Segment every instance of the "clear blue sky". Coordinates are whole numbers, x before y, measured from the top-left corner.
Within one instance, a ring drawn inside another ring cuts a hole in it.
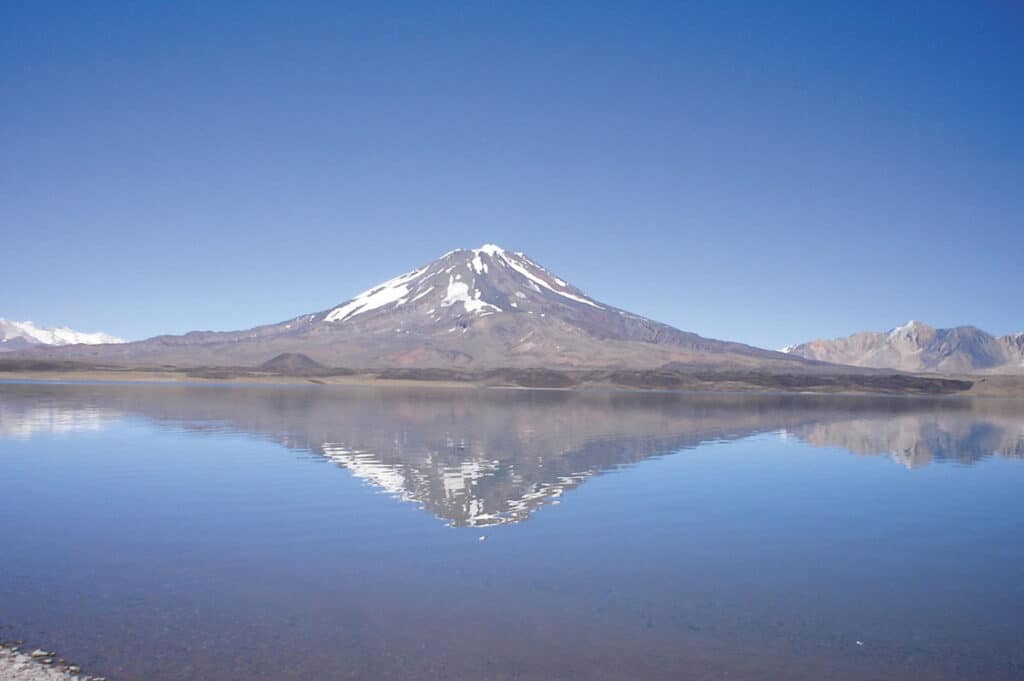
[[[498,3],[156,3],[4,2],[0,11],[0,217],[3,273],[0,316],[139,338],[164,332],[243,328],[329,307],[376,283],[456,248],[494,242],[529,255],[600,300],[703,334],[766,346],[894,326],[914,317],[939,326],[973,323],[998,334],[1024,330],[1024,8],[1006,0],[954,3]]]

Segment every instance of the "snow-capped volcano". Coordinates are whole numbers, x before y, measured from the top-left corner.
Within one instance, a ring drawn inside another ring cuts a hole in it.
[[[546,270],[523,254],[510,252],[491,243],[476,249],[451,251],[433,263],[395,278],[361,293],[351,300],[327,312],[323,322],[347,322],[371,313],[393,313],[406,305],[421,311],[428,306],[427,317],[438,322],[442,317],[485,316],[503,312],[534,314],[539,306],[558,304],[571,307],[580,304],[599,310],[607,309]]]
[[[747,354],[761,356],[774,354],[737,344],[710,340],[640,317],[596,300],[520,252],[509,251],[492,243],[476,248],[450,251],[435,261],[369,289],[330,310],[292,322],[299,325],[326,326],[331,334],[371,334],[388,344],[409,345],[408,354],[392,355],[401,362],[417,364],[427,355],[461,364],[507,365],[510,360],[515,364],[589,364],[589,359],[603,355],[592,343],[596,341],[642,343],[692,351]]]
[[[35,345],[60,346],[76,344],[87,344],[92,345],[101,344],[124,343],[124,340],[102,332],[91,333],[81,332],[65,327],[42,327],[30,321],[17,322],[0,318],[0,351],[17,349]]]
[[[258,366],[283,353],[300,353],[326,367],[371,368],[409,367],[424,368],[582,367],[653,368],[669,363],[746,367],[768,363],[785,368],[807,365],[801,359],[740,344],[709,339],[662,324],[597,301],[523,254],[488,244],[478,248],[451,251],[432,262],[384,282],[327,309],[278,323],[235,332],[194,332],[180,336],[162,336],[113,348],[49,351],[52,357],[132,364],[170,364],[178,366]]]

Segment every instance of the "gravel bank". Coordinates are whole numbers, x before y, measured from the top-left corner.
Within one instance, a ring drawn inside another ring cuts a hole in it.
[[[84,674],[76,665],[64,661],[52,652],[39,649],[23,652],[18,645],[0,643],[0,681],[107,681],[101,677],[96,677]]]

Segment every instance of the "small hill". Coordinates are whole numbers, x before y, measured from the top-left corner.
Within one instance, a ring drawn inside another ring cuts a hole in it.
[[[300,353],[282,353],[262,364],[260,368],[267,371],[291,375],[300,375],[304,373],[314,372],[322,370],[326,368],[321,364],[304,354]]]

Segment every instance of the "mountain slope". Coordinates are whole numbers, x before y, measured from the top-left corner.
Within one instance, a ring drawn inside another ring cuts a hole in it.
[[[1000,337],[996,337],[972,326],[967,326],[944,329],[931,327],[916,320],[886,332],[862,332],[843,338],[828,340],[817,340],[783,349],[783,352],[804,358],[862,367],[898,369],[908,371],[930,371],[948,373],[1004,372],[1009,373],[1024,372],[1024,333]]]
[[[39,345],[61,346],[75,344],[88,344],[92,345],[101,344],[124,343],[124,340],[102,332],[92,333],[81,332],[65,327],[45,327],[39,326],[30,321],[18,322],[0,318],[0,352],[27,348]]]
[[[489,244],[477,249],[451,251],[433,262],[385,282],[331,308],[278,323],[236,332],[194,332],[179,336],[161,336],[139,342],[93,350],[79,348],[48,352],[54,357],[136,365],[213,366],[257,366],[283,353],[300,353],[325,366],[360,368],[414,367],[467,368],[520,367],[613,367],[652,368],[669,363],[719,367],[806,366],[805,360],[736,343],[713,340],[635,315],[595,300],[525,256]]]

